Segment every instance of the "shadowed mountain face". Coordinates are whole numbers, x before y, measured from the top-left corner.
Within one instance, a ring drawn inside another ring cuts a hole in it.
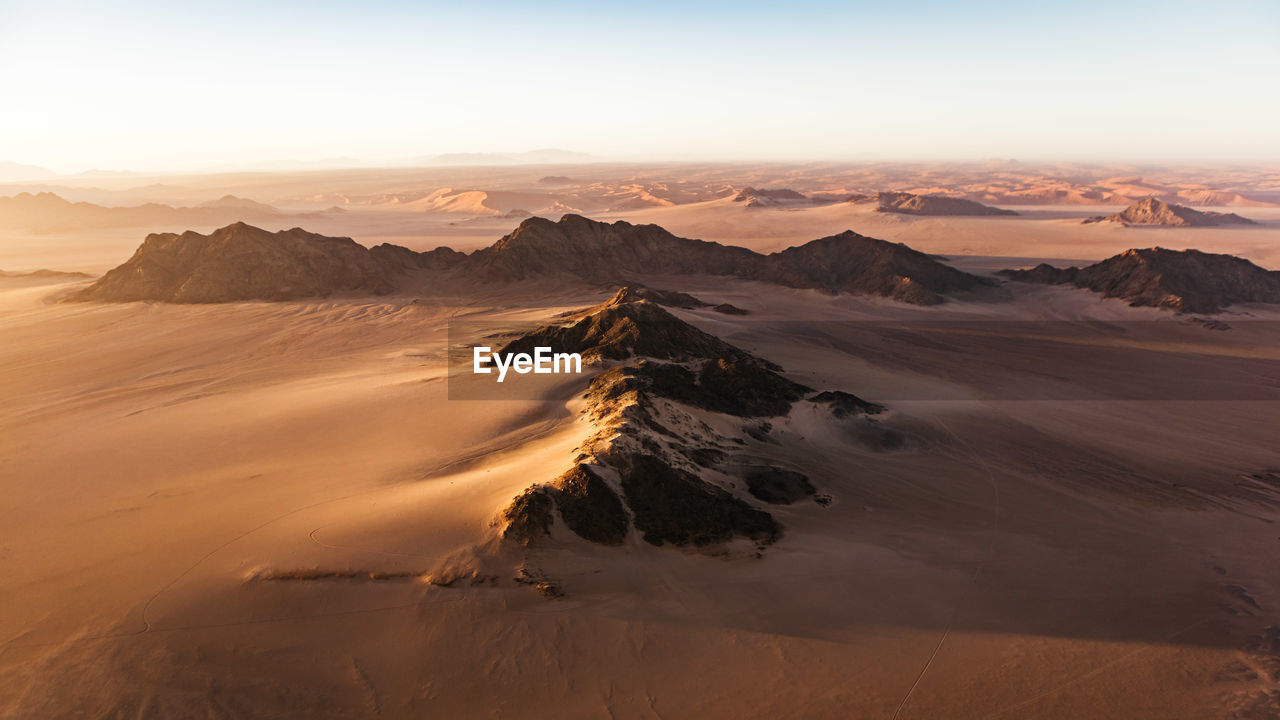
[[[1166,203],[1154,198],[1147,198],[1118,213],[1108,216],[1099,216],[1087,219],[1085,223],[1109,222],[1127,225],[1178,227],[1206,227],[1226,225],[1253,225],[1254,221],[1233,213],[1223,213],[1197,210],[1180,205]]]
[[[554,537],[559,522],[583,540],[610,545],[624,544],[633,527],[641,539],[654,545],[707,546],[745,537],[762,547],[778,538],[783,530],[773,516],[748,498],[770,504],[790,504],[812,497],[819,503],[828,501],[803,473],[758,463],[769,451],[768,424],[760,419],[787,416],[797,403],[826,408],[832,423],[867,423],[866,416],[884,409],[843,392],[825,392],[804,401],[813,391],[778,374],[781,368],[711,336],[624,288],[608,301],[587,312],[570,325],[544,327],[509,344],[502,353],[524,351],[538,344],[552,344],[557,351],[573,350],[589,358],[624,360],[594,377],[587,392],[584,412],[597,430],[578,450],[574,466],[557,478],[537,484],[513,500],[503,513],[505,539],[527,546],[539,545]],[[697,413],[712,413],[739,427],[728,436],[698,418]],[[756,439],[758,447],[749,447],[743,436]]]
[[[877,212],[930,216],[1015,216],[1017,212],[988,206],[971,200],[929,195],[919,195],[903,192],[880,192],[873,198],[855,198],[854,202],[871,201],[877,202]]]
[[[1113,297],[1129,300],[1132,305],[1162,307],[1190,313],[1215,313],[1234,303],[1249,302],[1280,303],[1280,272],[1266,270],[1244,259],[1229,255],[1204,253],[1196,250],[1177,251],[1160,248],[1130,250],[1088,267],[1059,269],[1044,263],[1031,270],[1003,270],[1000,274],[1019,281],[1052,284],[1071,284]]]
[[[111,271],[70,299],[122,302],[145,300],[184,303],[208,303],[250,300],[286,300],[348,292],[383,294],[393,291],[406,270],[446,265],[458,254],[450,250],[417,253],[398,246],[382,245],[369,249],[348,238],[327,237],[296,229],[273,233],[238,222],[205,235],[193,232],[149,235],[130,260]]]
[[[478,251],[459,266],[458,272],[494,280],[516,280],[568,274],[596,281],[607,281],[645,273],[728,275],[798,288],[881,295],[916,304],[934,304],[942,301],[945,293],[967,290],[990,284],[986,280],[955,269],[909,247],[863,236],[850,231],[765,256],[743,248],[677,237],[657,226],[599,222],[568,214],[558,222],[533,217],[492,247]]]

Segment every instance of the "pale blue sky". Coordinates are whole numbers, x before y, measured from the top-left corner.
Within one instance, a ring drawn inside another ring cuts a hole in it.
[[[1030,160],[1280,161],[1280,2],[1155,3],[905,2],[896,3],[666,2],[598,3],[271,2],[169,3],[0,0],[0,78],[6,97],[0,117],[0,158],[71,171],[96,168],[162,169],[343,156],[391,162],[443,152],[520,150],[555,147],[632,160],[787,160],[1016,158]]]

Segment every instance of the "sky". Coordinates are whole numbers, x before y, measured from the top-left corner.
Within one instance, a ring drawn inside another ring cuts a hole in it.
[[[187,2],[0,0],[0,159],[70,172],[93,169],[176,170],[343,157],[376,163],[405,163],[439,153],[520,151],[554,146],[610,159],[642,161],[743,161],[952,160],[999,158],[1031,160],[1275,163],[1280,154],[1280,2],[892,2],[504,2]]]

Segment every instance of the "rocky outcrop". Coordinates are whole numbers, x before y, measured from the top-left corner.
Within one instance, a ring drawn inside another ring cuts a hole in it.
[[[1223,213],[1197,210],[1181,205],[1167,203],[1155,198],[1146,198],[1120,212],[1107,216],[1097,216],[1082,221],[1086,223],[1110,222],[1131,226],[1191,227],[1210,227],[1226,225],[1254,225],[1254,221],[1234,213]]]
[[[272,233],[240,222],[204,235],[195,232],[150,234],[129,261],[109,272],[69,299],[120,302],[144,300],[183,303],[210,303],[252,300],[288,300],[345,293],[385,294],[396,290],[406,270],[445,266],[462,256],[447,249],[420,254],[398,246],[384,245],[369,249],[348,238],[327,237],[296,229]]]
[[[746,187],[733,197],[734,202],[743,203],[745,207],[751,208],[760,207],[773,207],[792,204],[809,202],[809,198],[793,189],[759,189],[752,187]]]
[[[787,415],[813,391],[782,376],[779,367],[709,335],[624,288],[607,302],[562,325],[545,327],[508,344],[508,352],[544,343],[564,352],[560,342],[608,367],[589,382],[584,413],[595,431],[577,450],[573,468],[554,480],[536,485],[517,497],[502,513],[505,540],[531,547],[550,540],[559,522],[583,540],[609,545],[622,544],[633,529],[639,538],[651,544],[701,547],[744,538],[762,548],[782,535],[782,527],[770,513],[753,503],[786,504],[817,496],[814,484],[800,473],[760,463],[760,447],[751,452],[749,463],[739,458],[748,436],[765,448],[768,444],[768,419]],[[882,409],[846,393],[824,393],[809,406],[829,404],[832,422],[858,422],[857,416]],[[723,428],[737,424],[737,434],[726,434]]]
[[[799,288],[813,288],[833,292],[879,295],[914,304],[929,305],[944,302],[944,294],[975,289],[990,284],[987,280],[955,269],[904,245],[871,238],[847,231],[841,234],[820,239],[767,256],[752,274],[753,279]]]
[[[881,192],[873,197],[856,196],[851,202],[875,202],[877,212],[930,216],[1015,216],[1017,212],[989,206],[967,199],[933,195],[920,195],[904,192]]]
[[[1112,297],[1128,300],[1131,305],[1161,307],[1187,313],[1215,313],[1232,304],[1249,302],[1280,303],[1280,272],[1266,270],[1242,258],[1224,254],[1212,254],[1193,250],[1177,251],[1160,248],[1130,250],[1084,268],[1056,268],[1045,263],[1029,270],[1003,270],[1000,274],[1017,281],[1053,284],[1070,284]]]

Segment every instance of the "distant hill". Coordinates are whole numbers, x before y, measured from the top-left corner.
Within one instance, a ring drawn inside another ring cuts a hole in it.
[[[1084,223],[1112,222],[1132,226],[1195,227],[1208,227],[1226,225],[1253,225],[1254,221],[1233,213],[1223,213],[1197,210],[1181,205],[1166,203],[1155,198],[1146,198],[1116,214],[1085,219]]]
[[[232,208],[241,210],[248,209],[265,215],[274,214],[279,212],[274,206],[229,194],[220,198],[200,203],[198,207],[205,208]]]
[[[856,199],[852,202],[875,202],[877,212],[930,216],[1016,216],[1017,212],[988,206],[971,200],[933,195],[920,195],[903,192],[882,192],[871,198]]]
[[[215,225],[237,221],[255,221],[279,216],[279,211],[268,205],[230,196],[196,207],[174,207],[156,203],[125,207],[110,207],[84,202],[71,202],[53,193],[42,192],[37,194],[23,193],[10,197],[0,197],[0,228],[38,233],[114,227],[123,227]]]
[[[23,182],[47,180],[56,177],[57,173],[42,167],[11,162],[0,162],[0,182]]]
[[[29,279],[52,280],[63,280],[70,281],[87,279],[94,276],[86,273],[73,271],[61,271],[46,269],[39,269],[34,271],[18,272],[0,270],[0,278],[14,278]]]
[[[746,207],[771,207],[781,205],[809,202],[808,198],[797,191],[785,188],[777,189],[759,189],[752,187],[746,187],[733,197],[733,201],[744,203]]]
[[[1018,281],[1052,284],[1071,284],[1113,297],[1129,300],[1131,305],[1162,307],[1189,313],[1215,313],[1232,304],[1247,302],[1280,303],[1280,272],[1266,270],[1242,258],[1224,254],[1212,254],[1193,250],[1177,251],[1160,248],[1130,250],[1085,268],[1072,267],[1060,269],[1044,263],[1031,270],[1003,270],[1000,274]]]
[[[382,245],[369,249],[348,238],[323,237],[297,228],[273,233],[240,222],[204,235],[195,232],[150,234],[129,261],[109,272],[69,299],[120,302],[143,300],[183,303],[211,303],[250,300],[286,300],[346,293],[385,294],[395,290],[409,269],[441,268],[462,255],[446,248],[421,254],[395,245]]]

